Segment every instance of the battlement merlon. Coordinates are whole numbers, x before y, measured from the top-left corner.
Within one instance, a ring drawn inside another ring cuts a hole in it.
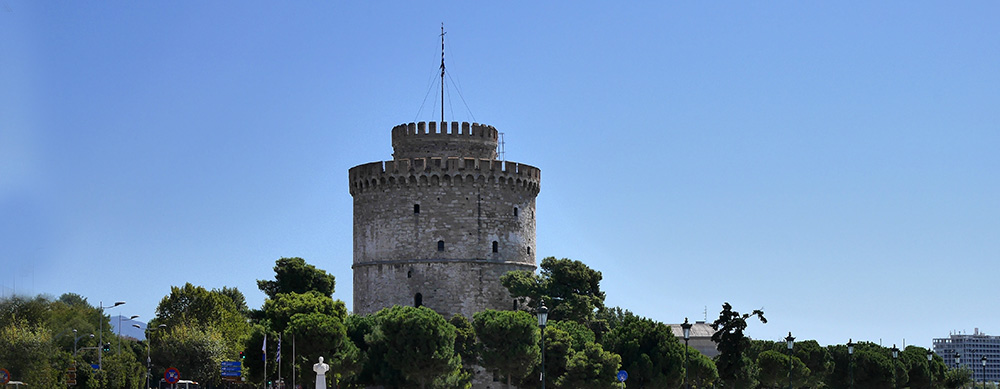
[[[492,126],[477,123],[461,122],[450,122],[450,132],[448,122],[441,122],[439,127],[437,122],[419,122],[396,125],[391,132],[394,159],[426,158],[439,157],[467,157],[485,159],[497,159],[498,131]]]
[[[479,183],[493,183],[523,188],[537,193],[540,188],[540,169],[526,164],[489,159],[445,157],[400,159],[367,163],[353,167],[349,171],[350,191],[352,195],[369,188],[387,185],[396,185],[417,184],[429,182],[431,177],[437,177],[433,182],[468,181]]]

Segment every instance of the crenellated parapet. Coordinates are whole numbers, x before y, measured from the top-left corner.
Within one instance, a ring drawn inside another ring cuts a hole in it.
[[[491,184],[529,192],[534,197],[540,189],[540,169],[529,165],[514,162],[491,159],[447,157],[435,157],[431,158],[414,158],[375,162],[355,166],[349,170],[350,190],[352,196],[372,189],[380,191],[388,188],[416,186],[476,184],[480,185]]]
[[[391,133],[394,159],[426,158],[435,157],[466,157],[486,159],[497,159],[498,131],[492,126],[477,123],[461,122],[450,122],[450,130],[448,122],[418,122],[398,125],[393,128]]]

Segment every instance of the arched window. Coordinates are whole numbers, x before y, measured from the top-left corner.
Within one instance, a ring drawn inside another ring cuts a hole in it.
[[[492,244],[492,252],[494,253],[498,253],[498,241],[493,241]]]
[[[414,297],[414,307],[418,307],[422,306],[422,294],[420,293],[416,293]]]
[[[411,269],[409,270],[408,270],[407,274],[407,278],[412,278],[412,276],[413,270]]]
[[[420,205],[418,204],[414,204],[413,207],[413,213],[415,214],[419,214],[420,212]]]
[[[443,240],[439,240],[437,243],[437,250],[440,251],[444,251],[445,244]]]

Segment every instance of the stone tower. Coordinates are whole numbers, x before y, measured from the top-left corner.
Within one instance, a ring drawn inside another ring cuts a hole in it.
[[[498,279],[510,270],[535,270],[535,199],[539,191],[540,169],[531,166],[497,160],[498,131],[492,126],[462,122],[442,122],[439,130],[437,122],[400,124],[392,129],[393,160],[359,165],[349,169],[350,192],[354,200],[353,311],[359,314],[369,314],[393,305],[426,306],[447,317],[457,313],[468,316],[485,309],[514,309],[514,301]]]

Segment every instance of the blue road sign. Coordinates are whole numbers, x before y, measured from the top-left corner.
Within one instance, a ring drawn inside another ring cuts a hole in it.
[[[222,361],[220,366],[221,370],[221,377],[241,377],[241,363],[238,361]]]
[[[165,381],[170,384],[174,384],[178,382],[180,378],[179,370],[173,367],[171,367],[165,370],[164,377]]]
[[[624,382],[628,378],[628,374],[625,370],[621,370],[617,373],[617,377],[619,381],[620,382]]]
[[[97,364],[93,364],[89,365],[91,366],[93,370],[97,370],[101,367]]]

